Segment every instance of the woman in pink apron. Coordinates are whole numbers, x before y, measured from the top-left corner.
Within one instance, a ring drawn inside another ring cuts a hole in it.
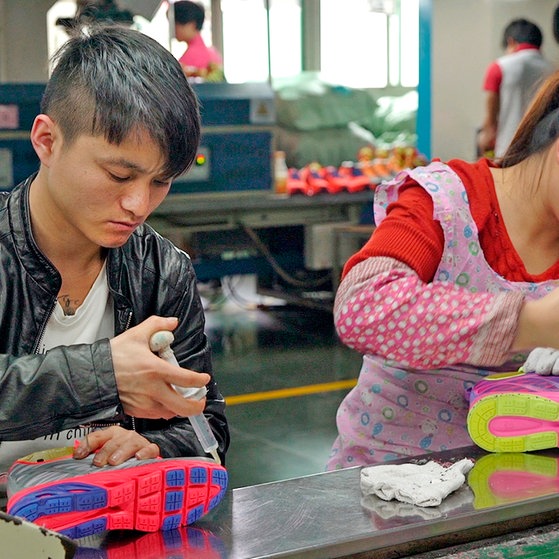
[[[343,400],[337,414],[338,436],[333,446],[328,469],[371,464],[408,456],[472,445],[466,426],[468,407],[465,391],[491,372],[517,370],[531,350],[539,346],[559,348],[559,270],[559,72],[545,82],[523,120],[507,153],[499,162],[482,159],[474,163],[457,160],[430,165],[401,173],[393,181],[377,186],[374,209],[377,228],[368,243],[347,262],[336,297],[334,318],[341,341],[365,355],[357,386]]]

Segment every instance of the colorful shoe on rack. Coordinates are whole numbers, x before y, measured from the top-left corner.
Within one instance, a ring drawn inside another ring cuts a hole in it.
[[[348,190],[348,179],[340,173],[339,169],[334,166],[328,166],[323,169],[322,177],[328,182],[328,193],[334,194]]]
[[[476,384],[470,391],[470,407],[467,419],[467,426],[470,436],[475,444],[490,452],[524,452],[559,447],[559,377],[543,376],[531,373],[516,372],[488,376]]]
[[[341,176],[345,178],[347,185],[347,192],[358,192],[370,188],[372,185],[371,178],[367,175],[364,172],[360,166],[351,162],[343,162],[339,171]]]
[[[93,454],[81,461],[71,458],[72,449],[57,449],[33,454],[16,461],[8,473],[8,512],[72,538],[79,538],[112,529],[125,529],[149,532],[172,529],[195,522],[216,506],[223,498],[227,485],[227,473],[224,467],[207,458],[176,458],[144,460],[130,460],[119,466],[96,467],[92,464]]]
[[[301,177],[301,173],[298,169],[292,168],[288,168],[288,176],[286,185],[287,195],[294,195],[301,194],[305,195],[307,186],[306,181]]]
[[[300,173],[301,178],[306,182],[306,186],[305,191],[306,195],[311,196],[321,193],[327,193],[329,188],[328,181],[321,175],[322,167],[317,163],[311,163],[302,169]]]
[[[468,483],[474,494],[474,509],[488,508],[556,494],[559,489],[559,458],[535,453],[492,453],[481,457],[477,460],[468,475]]]

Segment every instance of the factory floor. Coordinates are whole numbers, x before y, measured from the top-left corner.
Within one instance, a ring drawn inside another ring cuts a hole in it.
[[[231,489],[323,472],[331,446],[336,436],[335,414],[341,400],[354,384],[360,368],[361,358],[357,353],[342,345],[336,337],[330,312],[289,304],[284,301],[256,294],[253,279],[249,276],[223,278],[219,285],[201,285],[200,289],[206,310],[207,334],[213,349],[215,374],[227,404],[227,413],[231,435],[231,445],[226,457]]]

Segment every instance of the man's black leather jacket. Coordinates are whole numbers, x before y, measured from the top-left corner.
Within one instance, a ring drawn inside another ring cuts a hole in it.
[[[44,354],[37,354],[45,327],[52,312],[61,283],[59,273],[40,251],[32,236],[28,199],[29,187],[34,177],[30,177],[9,193],[0,193],[0,440],[28,440],[92,422],[115,420],[129,428],[133,428],[159,447],[162,457],[204,455],[188,419],[152,420],[126,417],[122,413],[113,368],[109,340],[105,339],[94,343],[54,348]],[[211,352],[204,331],[204,315],[196,284],[195,274],[190,258],[145,224],[139,227],[123,247],[108,250],[107,269],[109,289],[114,301],[115,335],[153,315],[179,317],[179,324],[174,333],[173,349],[181,366],[196,371],[212,374]],[[218,442],[222,461],[229,444],[229,434],[225,413],[225,403],[212,376],[209,384],[205,412]]]

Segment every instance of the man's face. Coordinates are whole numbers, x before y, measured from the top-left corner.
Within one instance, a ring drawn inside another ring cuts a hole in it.
[[[34,208],[34,211],[47,212],[49,226],[64,232],[65,238],[71,238],[78,242],[110,248],[123,245],[134,231],[164,199],[170,189],[171,179],[163,175],[162,170],[165,162],[159,148],[146,132],[131,137],[119,145],[110,144],[103,137],[80,135],[69,145],[65,144],[62,136],[57,128],[48,162],[42,164],[46,167],[46,178],[41,187],[47,190],[41,195],[42,207]]]

